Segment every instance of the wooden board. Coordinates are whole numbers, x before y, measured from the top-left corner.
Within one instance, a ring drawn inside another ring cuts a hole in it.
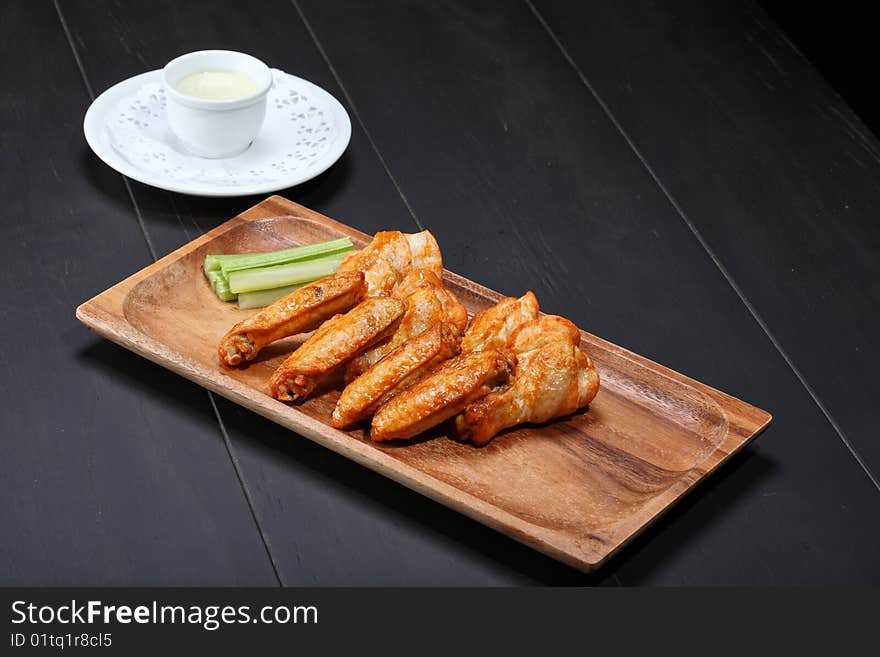
[[[743,447],[770,423],[770,414],[585,332],[582,345],[594,360],[602,378],[602,388],[588,411],[538,427],[524,427],[507,432],[481,450],[440,435],[409,444],[377,445],[370,442],[363,429],[344,433],[329,426],[329,417],[339,393],[332,389],[298,406],[285,405],[267,395],[269,374],[302,337],[278,342],[246,369],[221,370],[216,357],[216,343],[232,324],[251,313],[215,299],[200,269],[206,254],[260,251],[348,236],[359,246],[371,237],[275,195],[79,306],[76,317],[100,334],[300,434],[572,566],[587,571],[598,566],[731,455]],[[495,303],[501,295],[447,271],[444,280],[472,313]]]

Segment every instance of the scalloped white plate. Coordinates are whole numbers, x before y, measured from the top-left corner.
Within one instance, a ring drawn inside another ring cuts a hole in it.
[[[96,155],[110,167],[132,179],[165,190],[199,196],[224,197],[271,193],[308,181],[326,170],[340,158],[350,141],[351,123],[346,110],[332,95],[312,83],[274,68],[276,87],[270,92],[265,123],[258,137],[247,151],[232,158],[215,160],[194,157],[179,146],[164,121],[164,105],[160,98],[143,91],[161,86],[161,70],[156,70],[135,76],[110,87],[94,100],[85,115],[83,127],[86,140]]]

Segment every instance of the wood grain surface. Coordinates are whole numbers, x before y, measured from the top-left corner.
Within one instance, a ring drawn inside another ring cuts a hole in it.
[[[0,51],[3,57],[4,84],[11,85],[0,106],[0,191],[7,202],[0,253],[7,270],[0,278],[1,340],[10,347],[0,356],[4,410],[0,414],[0,489],[4,503],[0,504],[0,581],[4,585],[242,585],[272,585],[277,579],[238,482],[205,391],[109,343],[96,341],[70,316],[77,303],[152,261],[120,176],[69,145],[82,143],[80,116],[90,102],[73,58],[60,55],[70,50],[51,3],[10,3],[0,5]],[[34,85],[37,80],[54,80],[51,84]]]
[[[582,344],[594,360],[603,380],[601,393],[587,411],[541,426],[516,427],[480,450],[456,441],[441,428],[420,440],[393,446],[372,443],[363,427],[347,433],[331,428],[329,418],[340,392],[327,387],[302,404],[289,406],[272,399],[267,386],[270,375],[303,337],[273,343],[247,368],[221,369],[215,347],[228,328],[252,313],[216,299],[201,270],[206,255],[213,253],[248,253],[305,245],[348,235],[361,248],[370,237],[277,196],[263,202],[80,306],[76,317],[102,335],[250,409],[585,572],[599,565],[706,475],[757,435],[771,420],[766,413],[584,332]],[[444,280],[472,315],[496,303],[502,296],[447,271]]]
[[[220,13],[209,0],[95,3],[11,0],[2,6],[5,87],[0,105],[4,196],[11,203],[4,217],[4,343],[41,346],[3,352],[3,389],[10,412],[2,415],[3,584],[172,584],[206,583],[511,585],[527,583],[661,585],[801,585],[880,583],[880,493],[856,458],[872,470],[872,327],[880,321],[872,282],[877,244],[872,208],[877,188],[868,150],[877,142],[753,3],[559,3],[228,0]],[[78,122],[94,93],[190,50],[214,47],[242,49],[319,84],[342,100],[354,120],[349,151],[328,173],[283,194],[361,230],[429,228],[442,238],[449,267],[507,294],[534,286],[548,311],[563,313],[594,332],[774,412],[772,427],[593,576],[584,575],[395,483],[224,398],[207,399],[201,388],[92,335],[71,319],[79,302],[254,204],[260,199],[200,199],[124,183],[87,151]],[[65,393],[47,405],[43,372],[50,372]]]
[[[561,313],[609,339],[772,411],[775,419],[767,437],[748,449],[744,462],[709,494],[688,499],[688,511],[658,522],[658,534],[622,554],[615,575],[623,583],[678,585],[696,582],[718,584],[798,583],[808,571],[811,582],[880,581],[875,555],[880,548],[880,528],[862,519],[880,514],[880,494],[819,407],[627,141],[526,3],[494,2],[316,2],[296,0],[418,219],[444,243],[449,268],[507,294],[532,286],[548,311]],[[385,74],[381,87],[360,74],[364,51]],[[409,25],[418,29],[396,30],[394,39],[377,38],[379,25]],[[756,236],[753,251],[736,257],[745,269],[765,246]],[[692,124],[673,121],[665,129],[667,133],[687,136]],[[613,32],[590,34],[611,53]],[[704,40],[707,54],[727,47]],[[669,156],[683,152],[670,138]],[[648,31],[662,30],[663,22],[645,26]],[[649,114],[650,103],[633,106]],[[691,168],[698,180],[703,166]],[[727,104],[736,112],[736,96]],[[684,76],[688,62],[678,62]],[[597,51],[597,66],[606,59]]]
[[[880,306],[880,223],[876,220],[880,197],[880,142],[768,17],[750,2],[712,4],[689,0],[669,4],[644,1],[573,3],[562,0],[534,0],[535,8],[630,139],[679,208],[727,272],[768,332],[835,426],[839,438],[849,443],[877,484],[880,480],[880,450],[874,415],[863,410],[874,405],[875,373],[880,366],[880,314],[865,309]]]
[[[617,584],[612,568],[605,567],[597,577],[586,576],[309,441],[290,441],[288,430],[222,398],[215,399],[244,488],[270,550],[280,581],[286,585],[517,585],[539,583],[578,583]],[[151,5],[132,3],[120,7],[61,3],[64,17],[81,52],[84,69],[91,86],[99,90],[145,68],[160,68],[169,58],[195,47],[212,47],[219,43],[250,52],[323,86],[345,103],[345,96],[291,3],[284,0],[268,0],[261,5],[264,11],[254,13],[250,2],[236,0],[227,6],[232,13],[247,16],[247,29],[233,22],[198,20],[211,15],[213,4],[206,0],[184,3],[163,0]],[[389,227],[410,231],[420,229],[361,124],[353,118],[352,144],[341,160],[317,179],[285,192],[287,196],[369,233]],[[203,199],[170,194],[132,182],[131,187],[145,235],[157,254],[170,252],[261,199]],[[169,16],[190,26],[185,33],[168,28]],[[109,58],[91,56],[103,52],[115,53]]]

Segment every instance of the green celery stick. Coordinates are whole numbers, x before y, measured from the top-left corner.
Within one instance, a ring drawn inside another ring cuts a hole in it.
[[[309,282],[336,273],[342,261],[343,255],[330,256],[269,267],[263,267],[230,272],[228,280],[230,291],[236,294],[280,287]]]
[[[272,266],[343,253],[353,249],[353,244],[349,238],[341,238],[320,243],[263,253],[212,255],[206,256],[205,263],[206,270],[214,270],[219,268],[227,278],[232,271],[238,271],[258,267]]]
[[[260,257],[250,257],[246,259],[227,261],[221,261],[221,270],[227,278],[232,272],[300,262],[336,255],[343,255],[354,247],[346,237],[344,243],[332,248],[324,248],[318,252],[302,252],[295,254],[285,253],[271,254],[272,257],[266,257],[266,254],[256,254]],[[297,247],[301,248],[311,248],[309,247]]]
[[[223,256],[211,255],[206,255],[204,263],[204,270],[206,274],[211,271],[219,271],[221,267],[221,263],[220,258]]]
[[[236,294],[232,293],[229,287],[229,283],[222,275],[219,271],[208,271],[206,274],[209,282],[216,295],[223,301],[231,301],[236,299]]]
[[[245,309],[261,308],[271,304],[281,298],[302,287],[303,283],[271,289],[242,293],[238,295],[238,308]]]

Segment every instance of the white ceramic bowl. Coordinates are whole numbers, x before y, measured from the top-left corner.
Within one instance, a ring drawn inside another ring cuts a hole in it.
[[[176,58],[167,64],[161,73],[167,100],[167,123],[183,147],[195,155],[208,158],[222,158],[234,156],[247,149],[260,131],[266,112],[266,96],[272,85],[272,73],[268,66],[258,59],[244,53],[224,50],[203,50],[189,53]],[[203,71],[237,71],[250,77],[257,83],[257,91],[244,97],[227,100],[214,100],[197,98],[180,93],[175,87],[186,76]]]

